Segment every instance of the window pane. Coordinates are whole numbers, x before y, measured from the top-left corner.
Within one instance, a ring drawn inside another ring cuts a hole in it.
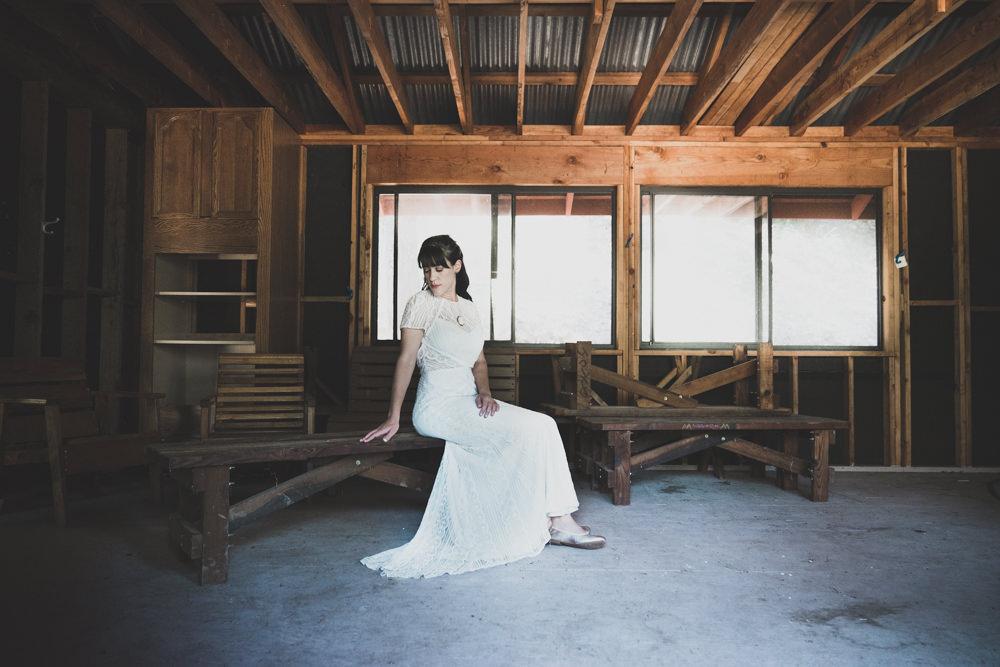
[[[511,341],[512,309],[512,222],[512,195],[498,195],[497,200],[497,227],[496,231],[497,257],[496,271],[492,279],[493,319],[493,340]]]
[[[397,304],[396,318],[401,317],[403,307],[410,296],[423,286],[422,270],[417,266],[417,256],[421,244],[428,236],[449,234],[462,248],[465,263],[470,279],[469,293],[479,308],[482,321],[488,322],[490,310],[490,273],[491,199],[490,194],[409,193],[398,195],[397,264],[396,269],[397,279],[395,289]],[[379,276],[378,327],[378,339],[390,339],[399,335],[398,318],[394,324],[392,295],[393,257],[392,232],[392,217],[383,213],[380,200],[378,259]]]
[[[613,258],[611,196],[567,193],[558,195],[517,195],[516,200],[514,259],[515,340],[522,343],[561,343],[587,339],[596,344],[612,344]]]
[[[736,196],[655,194],[653,204],[652,243],[644,237],[643,246],[652,245],[652,290],[643,290],[642,298],[651,300],[653,338],[658,343],[724,343],[756,341],[755,200],[754,196]]]
[[[378,219],[377,275],[376,289],[377,299],[377,340],[393,339],[394,335],[393,325],[394,265],[395,194],[384,194],[379,196],[378,207]]]
[[[777,197],[772,200],[773,333],[775,345],[856,346],[877,346],[879,305],[876,209],[873,195],[834,197]]]

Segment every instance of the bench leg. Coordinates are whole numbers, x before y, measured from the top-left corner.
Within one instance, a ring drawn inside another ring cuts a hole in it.
[[[780,488],[786,490],[798,490],[798,475],[778,468],[777,470],[776,483]],[[782,432],[783,446],[784,453],[794,456],[798,456],[799,431],[787,430]]]
[[[230,471],[228,466],[212,466],[205,469],[203,502],[202,509],[202,532],[203,544],[200,580],[202,584],[226,582],[228,576],[229,500],[229,485]]]
[[[607,444],[613,458],[614,476],[612,491],[613,505],[630,505],[631,453],[631,431],[609,431],[607,435]]]
[[[829,478],[828,453],[833,431],[812,431],[812,455],[814,468],[813,472],[810,499],[816,502],[824,502],[828,500]]]
[[[44,410],[46,436],[51,479],[55,520],[58,526],[65,527],[67,522],[65,470],[63,464],[62,445],[63,447],[61,410],[57,405],[45,405]]]

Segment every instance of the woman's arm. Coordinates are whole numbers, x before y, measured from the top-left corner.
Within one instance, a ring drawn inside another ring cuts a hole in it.
[[[476,403],[480,410],[480,415],[485,417],[496,413],[499,408],[499,404],[492,398],[491,391],[489,385],[488,369],[484,351],[481,351],[479,357],[473,366],[472,370],[478,394],[476,398]]]
[[[395,366],[388,413],[385,421],[360,439],[361,442],[367,442],[381,435],[386,442],[390,440],[398,430],[403,401],[411,379],[416,362],[416,356],[424,333],[422,329],[406,328],[401,328],[400,353]]]

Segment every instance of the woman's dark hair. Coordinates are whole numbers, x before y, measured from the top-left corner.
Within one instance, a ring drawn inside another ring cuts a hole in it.
[[[463,263],[461,270],[456,274],[456,291],[457,295],[471,301],[472,297],[468,294],[469,278],[461,249],[455,241],[448,235],[438,235],[426,238],[420,248],[418,255],[418,266],[422,268],[438,266],[453,266],[457,260],[462,259]],[[428,289],[426,282],[422,289]]]

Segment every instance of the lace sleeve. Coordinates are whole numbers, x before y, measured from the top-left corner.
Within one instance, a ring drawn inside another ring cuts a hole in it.
[[[434,314],[431,301],[421,292],[417,292],[407,301],[402,314],[400,322],[400,328],[414,328],[426,331],[431,323]]]

